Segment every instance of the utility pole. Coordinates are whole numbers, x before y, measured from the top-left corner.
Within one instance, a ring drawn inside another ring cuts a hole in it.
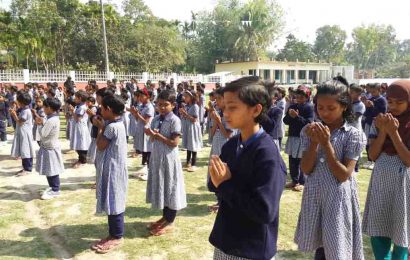
[[[104,46],[105,58],[106,72],[107,76],[107,80],[112,80],[108,78],[109,76],[109,62],[108,53],[107,40],[106,33],[105,18],[104,9],[103,0],[100,0],[101,9],[102,19],[103,38]]]

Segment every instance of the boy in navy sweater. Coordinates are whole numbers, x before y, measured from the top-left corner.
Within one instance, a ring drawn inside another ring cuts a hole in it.
[[[279,219],[279,204],[285,181],[286,167],[272,138],[258,125],[271,105],[271,100],[264,82],[260,81],[258,77],[246,77],[227,84],[224,90],[224,97],[225,105],[224,116],[229,127],[240,130],[240,134],[231,138],[222,148],[221,156],[212,156],[210,163],[210,179],[209,186],[216,189],[221,203],[209,241],[215,247],[214,259],[235,259],[239,258],[258,259],[271,259],[275,256],[277,249],[277,243]]]

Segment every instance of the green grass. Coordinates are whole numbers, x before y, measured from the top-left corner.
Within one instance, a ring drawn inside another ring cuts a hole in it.
[[[87,259],[96,256],[88,249],[91,242],[107,235],[106,216],[95,216],[95,191],[90,189],[93,178],[79,178],[71,181],[76,184],[62,183],[62,197],[52,201],[41,201],[35,198],[33,202],[40,211],[41,217],[47,224],[47,229],[42,229],[33,225],[25,209],[26,201],[12,198],[4,198],[3,194],[10,191],[8,186],[0,186],[0,259],[52,259],[56,257],[48,244],[43,238],[44,232],[56,234],[63,240],[63,246],[75,257]],[[173,233],[160,237],[149,237],[145,224],[160,217],[161,211],[151,209],[149,205],[145,203],[145,193],[146,183],[130,178],[125,223],[126,229],[124,245],[106,259],[211,259],[213,250],[208,241],[208,237],[212,228],[215,216],[209,213],[207,207],[215,202],[215,196],[207,191],[206,185],[207,159],[211,148],[204,148],[198,155],[200,169],[194,173],[184,172],[188,207],[177,214],[176,227]],[[305,254],[298,251],[293,240],[301,203],[302,194],[286,190],[283,194],[281,201],[278,249],[278,259],[312,259],[312,254]],[[363,210],[371,171],[362,170],[357,177],[359,188],[361,210]],[[369,239],[364,237],[365,259],[372,259]],[[129,169],[131,173],[137,171],[141,158],[132,159]],[[61,130],[61,138],[65,135],[63,126]],[[181,158],[185,157],[185,152],[181,152]],[[286,162],[288,157],[283,154]],[[15,189],[16,193],[23,191]]]

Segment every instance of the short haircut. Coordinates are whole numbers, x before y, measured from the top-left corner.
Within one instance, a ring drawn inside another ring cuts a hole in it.
[[[76,92],[75,95],[77,97],[82,101],[80,102],[86,102],[88,97],[88,96],[87,92],[83,90],[80,90]]]
[[[27,92],[22,92],[17,95],[17,101],[22,104],[26,106],[30,104],[32,100],[30,96]]]
[[[96,100],[93,96],[89,96],[87,99],[87,101],[92,103],[95,104]]]
[[[60,103],[59,99],[52,97],[54,98],[46,98],[48,99],[44,100],[43,105],[44,107],[48,107],[52,109],[52,110],[56,112],[60,110],[61,106],[61,101]]]
[[[110,96],[114,95],[114,92],[110,89],[105,87],[100,89],[99,88],[96,92],[96,95],[101,97],[104,98],[106,96]]]
[[[229,92],[233,92],[238,94],[238,98],[244,103],[249,106],[253,107],[259,104],[262,106],[262,110],[260,114],[255,118],[255,122],[260,123],[265,116],[272,103],[268,90],[269,84],[261,80],[256,76],[247,76],[249,77],[244,77],[226,84],[226,86],[224,89],[224,93]]]
[[[359,93],[363,93],[363,91],[364,91],[362,87],[354,83],[353,83],[349,86],[349,90],[352,92]]]
[[[169,90],[162,90],[158,95],[157,100],[159,100],[159,99],[167,101],[171,103],[171,104],[175,103],[176,99],[176,96],[175,91]]]
[[[120,96],[116,95],[108,95],[104,97],[102,101],[102,106],[107,109],[108,108],[110,108],[113,114],[118,115],[122,115],[124,112],[125,106],[124,102]]]

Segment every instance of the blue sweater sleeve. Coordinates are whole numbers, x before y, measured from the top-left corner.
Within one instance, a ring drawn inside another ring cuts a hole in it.
[[[273,222],[279,213],[279,204],[285,181],[283,171],[281,167],[279,158],[274,158],[270,149],[265,148],[258,151],[255,158],[259,158],[254,162],[253,175],[253,179],[249,184],[248,193],[235,188],[233,181],[231,180],[223,182],[218,188],[218,196],[231,207],[240,210],[252,220],[259,223],[265,224]]]

